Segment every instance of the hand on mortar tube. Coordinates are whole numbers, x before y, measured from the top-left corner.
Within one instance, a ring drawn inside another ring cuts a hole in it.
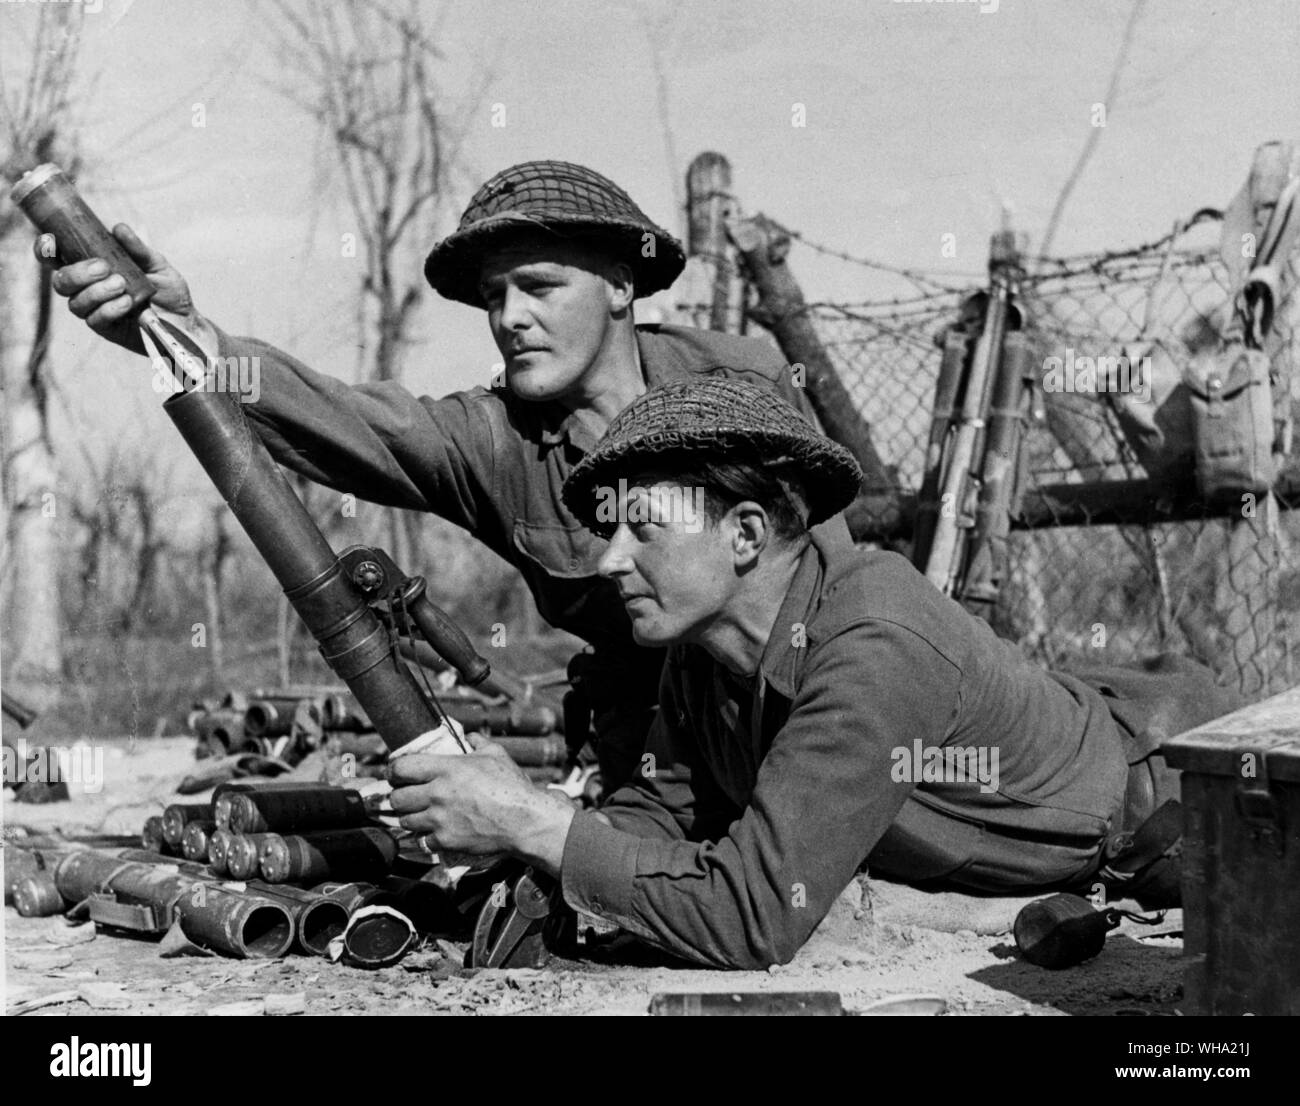
[[[415,754],[393,758],[387,771],[394,788],[389,800],[405,829],[430,835],[442,850],[467,856],[512,855],[553,876],[558,875],[568,831],[576,810],[564,797],[538,790],[502,747],[475,733],[469,737],[474,751],[466,755]]]

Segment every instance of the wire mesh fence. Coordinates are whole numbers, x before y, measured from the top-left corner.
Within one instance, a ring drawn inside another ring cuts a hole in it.
[[[1122,663],[1163,651],[1189,655],[1213,668],[1221,682],[1256,697],[1293,685],[1300,641],[1300,574],[1295,547],[1300,521],[1269,496],[1244,510],[1210,512],[1169,522],[1146,500],[1137,499],[1100,521],[1012,531],[1008,574],[992,621],[996,630],[1050,666]],[[1178,232],[1134,250],[1056,259],[1028,259],[1019,300],[1039,365],[1047,358],[1133,356],[1135,389],[1143,384],[1136,366],[1146,364],[1145,385],[1177,378],[1191,357],[1218,344],[1230,317],[1235,281],[1214,243],[1190,248]],[[809,304],[819,337],[870,429],[877,448],[907,491],[916,492],[921,482],[944,328],[955,321],[966,296],[982,287],[978,282],[893,269],[898,292],[866,302]],[[1038,389],[1027,437],[1029,492],[1054,485],[1138,480],[1146,475],[1108,397],[1098,392]],[[1296,266],[1291,261],[1266,348],[1276,381],[1296,400]],[[790,265],[796,276],[814,252],[870,268],[876,285],[884,268],[802,240],[794,234]],[[700,325],[707,325],[707,310],[686,311]],[[733,310],[737,329],[756,330]]]

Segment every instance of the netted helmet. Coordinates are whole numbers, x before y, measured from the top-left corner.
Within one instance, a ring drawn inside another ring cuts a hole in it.
[[[444,297],[474,306],[485,307],[479,288],[482,255],[489,246],[504,235],[524,229],[542,228],[562,237],[576,236],[608,247],[612,256],[632,267],[635,295],[644,296],[669,287],[685,266],[685,255],[680,241],[651,221],[619,186],[594,171],[572,163],[547,160],[522,163],[496,174],[478,190],[465,210],[456,231],[435,245],[425,262],[425,275],[432,287]]]
[[[562,488],[562,497],[569,510],[592,531],[606,537],[611,528],[596,519],[597,491],[602,486],[616,486],[618,479],[654,466],[660,458],[696,457],[705,461],[712,457],[725,461],[740,457],[761,464],[770,463],[797,474],[805,491],[809,509],[808,525],[816,525],[847,507],[857,495],[864,474],[850,451],[821,434],[772,389],[735,379],[711,376],[675,381],[649,390],[617,415],[596,447],[577,464]]]

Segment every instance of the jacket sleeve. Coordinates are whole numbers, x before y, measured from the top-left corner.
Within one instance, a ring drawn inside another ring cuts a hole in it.
[[[277,462],[317,483],[386,506],[430,511],[470,530],[475,530],[493,489],[496,448],[486,393],[455,393],[441,399],[417,398],[394,382],[376,382],[353,386],[311,369],[275,347],[254,339],[232,337],[218,331],[222,358],[247,358],[256,369],[257,398],[241,406]]]
[[[752,969],[789,961],[810,935],[898,813],[913,786],[910,778],[894,780],[895,749],[911,750],[913,740],[940,745],[958,708],[959,671],[919,635],[894,623],[875,619],[847,626],[813,649],[786,723],[775,736],[761,764],[751,803],[717,841],[639,837],[584,814],[574,819],[566,844],[560,877],[567,902],[608,918],[645,940],[682,957],[716,967]]]

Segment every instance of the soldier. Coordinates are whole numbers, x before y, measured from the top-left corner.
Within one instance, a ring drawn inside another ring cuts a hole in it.
[[[611,538],[598,570],[618,586],[638,643],[669,649],[651,747],[668,746],[690,770],[690,784],[660,778],[651,765],[596,812],[582,812],[530,789],[523,774],[489,743],[467,757],[410,756],[391,765],[392,803],[408,828],[429,833],[442,847],[470,854],[509,853],[560,879],[564,900],[681,957],[718,967],[761,968],[791,959],[859,868],[913,884],[1019,894],[1100,883],[1122,894],[1168,906],[1173,847],[1182,828],[1174,776],[1148,756],[1109,699],[1082,678],[1044,671],[934,587],[896,553],[856,549],[839,531],[809,529],[847,505],[862,476],[849,451],[821,436],[771,393],[734,379],[678,381],[641,396],[622,412],[564,485],[565,500],[575,515]],[[1188,704],[1196,700],[1205,672],[1161,684]],[[1179,720],[1188,726],[1222,711],[1228,704],[1202,699]],[[697,527],[682,506],[702,488],[707,524]],[[612,488],[621,499],[615,518],[603,509]]]
[[[638,762],[654,707],[663,650],[635,645],[617,591],[595,573],[605,545],[580,525],[560,501],[563,482],[620,410],[650,387],[699,375],[735,377],[777,388],[792,403],[807,408],[776,350],[760,341],[682,327],[635,325],[632,301],[670,286],[685,264],[682,247],[669,233],[651,222],[620,187],[590,169],[554,160],[517,165],[494,176],[472,198],[455,232],[434,246],[424,267],[427,280],[442,296],[483,310],[505,366],[501,380],[437,399],[414,396],[393,381],[351,386],[313,371],[265,342],[229,336],[199,314],[182,275],[123,225],[113,231],[158,289],[154,304],[179,316],[200,343],[222,356],[260,359],[260,397],[244,410],[278,462],[318,483],[387,506],[429,511],[460,525],[520,570],[544,619],[591,644],[569,667],[592,707],[601,769],[607,792],[624,781]],[[99,260],[59,268],[53,286],[97,332],[134,351],[144,353],[136,327],[123,323],[130,306],[119,279]],[[53,256],[50,242],[37,240],[37,256]]]

